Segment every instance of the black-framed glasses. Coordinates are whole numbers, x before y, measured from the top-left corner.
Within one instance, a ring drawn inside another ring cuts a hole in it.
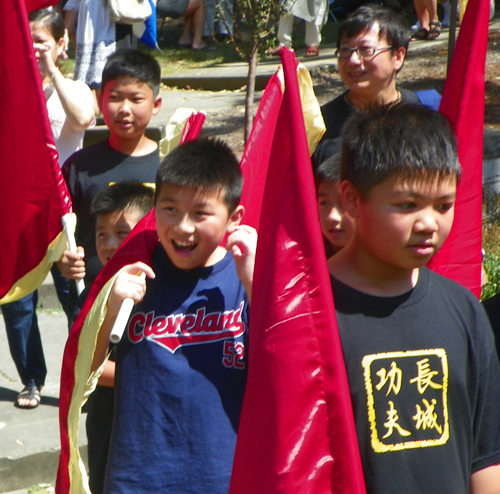
[[[350,59],[354,51],[360,59],[373,57],[377,52],[384,51],[392,48],[392,45],[384,47],[362,46],[356,48],[342,47],[335,52],[335,56],[341,59]]]

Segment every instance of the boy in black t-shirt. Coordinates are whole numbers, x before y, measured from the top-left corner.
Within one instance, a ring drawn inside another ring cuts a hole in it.
[[[159,90],[161,73],[159,65],[153,57],[143,52],[131,49],[118,50],[108,58],[102,76],[102,91],[99,96],[99,106],[105,122],[111,134],[108,139],[87,147],[73,154],[63,165],[62,172],[67,184],[78,221],[76,232],[77,241],[80,246],[77,253],[66,251],[58,265],[67,278],[76,280],[84,278],[88,271],[87,282],[95,276],[102,266],[97,257],[94,240],[95,221],[90,212],[92,201],[100,190],[114,182],[135,180],[144,183],[154,183],[156,173],[159,163],[158,144],[147,137],[145,133],[151,117],[159,112],[161,105]]]
[[[455,139],[445,118],[421,105],[398,105],[384,107],[353,115],[346,124],[342,145],[341,192],[344,208],[354,220],[353,239],[328,262],[367,491],[371,494],[429,493],[454,494],[500,493],[500,370],[488,321],[477,299],[464,287],[428,270],[425,265],[443,244],[452,226],[457,182],[460,175]]]

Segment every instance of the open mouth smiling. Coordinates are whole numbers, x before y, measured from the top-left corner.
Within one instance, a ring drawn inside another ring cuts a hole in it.
[[[187,241],[175,240],[171,240],[171,242],[175,250],[176,251],[180,253],[186,253],[191,251],[197,246],[197,242]]]

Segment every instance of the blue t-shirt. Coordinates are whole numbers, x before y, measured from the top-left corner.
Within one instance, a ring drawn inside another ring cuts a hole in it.
[[[212,266],[188,271],[178,269],[172,264],[160,244],[153,257],[154,280],[147,280],[147,292],[143,301],[136,306],[117,351],[116,405],[105,492],[118,493],[227,494],[246,379],[246,364],[245,351],[247,339],[248,299],[237,275],[232,255],[228,253],[223,260]]]

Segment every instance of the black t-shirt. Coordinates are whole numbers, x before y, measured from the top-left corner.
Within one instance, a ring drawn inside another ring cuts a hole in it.
[[[477,299],[467,289],[422,267],[415,289],[397,297],[379,297],[360,292],[333,278],[332,283],[337,318],[348,378],[361,457],[368,494],[434,493],[441,494],[466,494],[471,473],[500,462],[500,368],[495,353],[492,333],[485,314]]]
[[[96,257],[95,238],[95,220],[90,213],[92,201],[100,190],[112,183],[123,181],[137,181],[143,183],[154,184],[159,163],[159,153],[158,148],[153,152],[143,156],[130,156],[114,150],[109,144],[108,140],[104,140],[74,153],[64,163],[62,170],[73,204],[73,210],[77,216],[76,238],[78,244],[84,247],[88,273],[94,275],[103,267]],[[94,274],[93,263],[97,264]]]
[[[346,92],[327,103],[321,107],[322,114],[326,127],[326,131],[316,149],[313,155],[313,165],[316,167],[326,159],[341,151],[341,141],[340,137],[345,123],[350,116],[355,111],[355,107],[350,104],[346,97],[349,91]],[[399,89],[402,103],[414,103],[418,104],[420,102],[415,92],[404,89]]]

